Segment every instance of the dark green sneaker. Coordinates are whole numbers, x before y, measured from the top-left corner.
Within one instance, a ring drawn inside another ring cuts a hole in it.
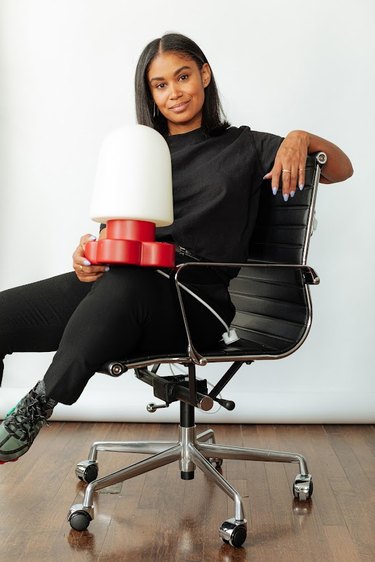
[[[45,386],[43,381],[39,381],[35,386],[8,414],[0,426],[0,464],[7,462],[16,460],[28,451],[43,425],[52,414],[53,410],[57,403],[55,400],[46,397],[45,390]]]

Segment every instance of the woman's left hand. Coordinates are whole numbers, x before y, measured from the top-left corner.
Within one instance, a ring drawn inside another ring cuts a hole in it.
[[[303,189],[305,181],[305,170],[306,162],[309,146],[309,134],[304,131],[291,131],[285,138],[276,154],[274,165],[271,171],[264,176],[264,179],[270,179],[273,192],[276,195],[281,183],[283,197],[285,201],[294,196],[297,188]]]

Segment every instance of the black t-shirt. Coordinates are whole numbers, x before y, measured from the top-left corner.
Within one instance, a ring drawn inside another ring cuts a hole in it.
[[[227,128],[220,136],[207,136],[202,128],[184,134],[171,136],[166,139],[170,149],[172,161],[174,211],[174,223],[170,226],[157,228],[157,240],[171,240],[190,251],[194,255],[210,261],[233,262],[246,260],[249,241],[255,222],[258,208],[259,194],[264,175],[271,170],[276,153],[283,139],[275,135],[253,131],[247,126]]]

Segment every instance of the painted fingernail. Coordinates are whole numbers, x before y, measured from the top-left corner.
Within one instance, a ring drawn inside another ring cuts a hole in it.
[[[290,193],[290,197],[293,198],[295,195],[295,191],[291,191]]]
[[[83,265],[88,266],[92,265],[91,264],[91,262],[89,260],[85,259],[84,258]]]
[[[298,186],[301,192],[303,190],[304,186],[304,184],[299,184],[299,186]]]
[[[274,195],[276,195],[278,190],[278,187],[272,187],[273,196]]]
[[[289,198],[289,194],[285,193],[286,194],[283,194],[284,201],[287,202]]]

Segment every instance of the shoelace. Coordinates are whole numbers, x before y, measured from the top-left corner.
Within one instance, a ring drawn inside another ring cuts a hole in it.
[[[30,442],[38,432],[40,428],[38,425],[40,422],[45,423],[47,420],[46,413],[40,400],[40,396],[32,394],[30,397],[25,398],[25,404],[16,407],[15,411],[4,420],[4,424],[9,434],[22,441]]]

